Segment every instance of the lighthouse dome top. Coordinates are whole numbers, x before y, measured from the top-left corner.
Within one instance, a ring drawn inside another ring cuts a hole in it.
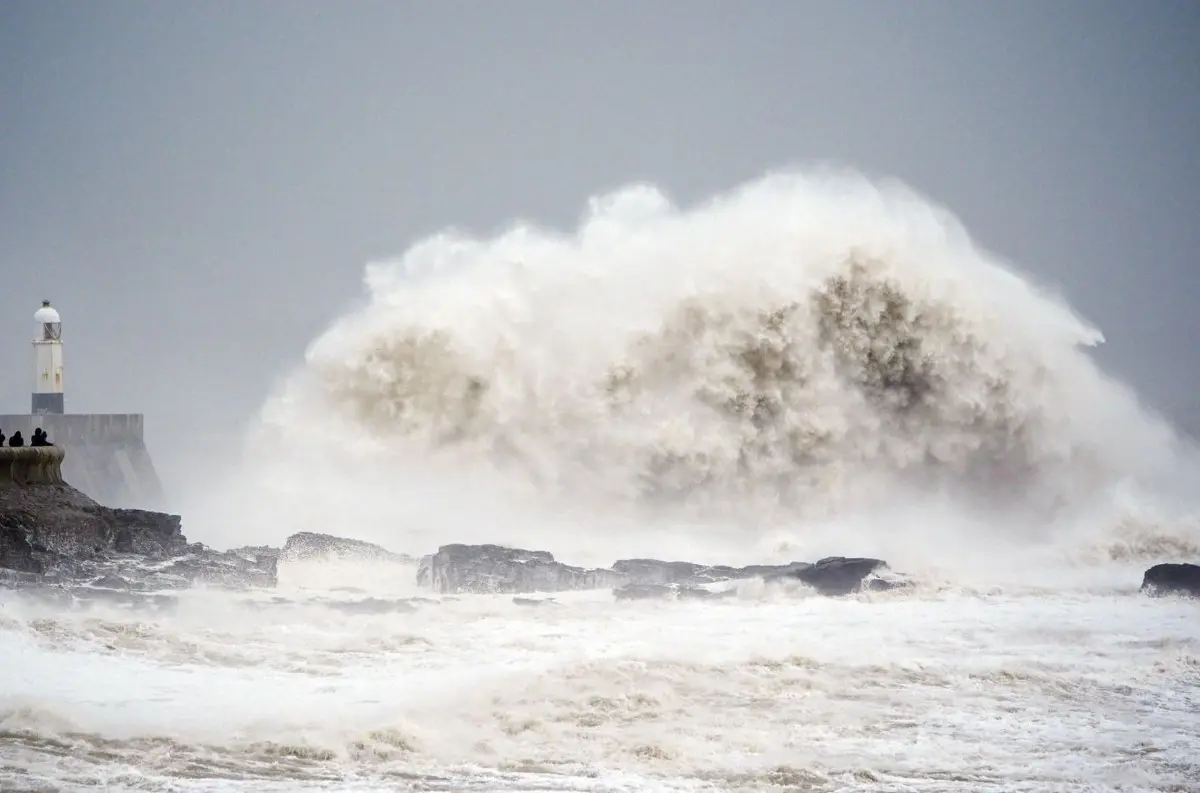
[[[52,324],[61,322],[59,314],[50,304],[49,300],[43,300],[42,305],[34,314],[34,321],[41,324]]]

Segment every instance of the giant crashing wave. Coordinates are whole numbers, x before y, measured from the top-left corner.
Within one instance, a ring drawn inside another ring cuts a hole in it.
[[[426,239],[398,259],[368,267],[369,304],[334,324],[309,350],[306,365],[265,408],[262,431],[276,440],[311,436],[314,426],[353,440],[364,458],[418,460],[465,476],[483,473],[537,499],[750,521],[758,525],[833,516],[921,499],[949,499],[966,509],[1042,522],[1087,506],[1100,497],[1178,473],[1182,445],[1167,424],[1141,407],[1132,392],[1100,371],[1085,351],[1103,337],[1062,302],[975,245],[954,217],[899,184],[828,172],[772,175],[692,208],[676,208],[653,186],[636,185],[593,200],[576,233],[566,236],[523,222],[487,239],[449,231]]]

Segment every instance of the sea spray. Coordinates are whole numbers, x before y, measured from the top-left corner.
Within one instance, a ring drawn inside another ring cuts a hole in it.
[[[447,541],[511,541],[600,554],[676,548],[675,556],[737,549],[753,554],[787,536],[853,525],[859,551],[898,530],[914,536],[1002,533],[1019,542],[1043,540],[1052,526],[1118,519],[1110,492],[1141,491],[1189,466],[1170,427],[1140,407],[1132,392],[1100,371],[1085,351],[1103,337],[1068,306],[977,246],[953,216],[899,184],[827,172],[772,175],[693,207],[677,208],[656,188],[640,184],[594,199],[573,235],[519,223],[489,238],[448,231],[425,239],[399,258],[367,267],[368,302],[330,327],[309,349],[306,362],[265,406],[253,443],[273,452],[238,482],[253,495],[257,516],[277,533],[305,528],[354,534],[420,553]],[[225,493],[226,502],[245,508],[247,499]]]

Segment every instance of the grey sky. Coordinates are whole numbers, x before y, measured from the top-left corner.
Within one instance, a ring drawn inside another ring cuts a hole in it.
[[[1056,287],[1109,338],[1099,358],[1158,406],[1196,421],[1200,319],[1192,306],[1200,292],[1200,6],[1192,2],[704,2],[242,2],[70,2],[10,0],[0,5],[0,275],[7,308],[0,320],[0,413],[28,409],[31,314],[46,295],[64,313],[69,411],[144,411],[152,450],[170,488],[227,422],[244,423],[325,325],[361,297],[361,272],[367,259],[397,254],[418,237],[449,224],[486,231],[517,215],[569,226],[590,194],[636,179],[651,179],[686,203],[789,163],[831,159],[903,180],[956,212],[981,242]]]

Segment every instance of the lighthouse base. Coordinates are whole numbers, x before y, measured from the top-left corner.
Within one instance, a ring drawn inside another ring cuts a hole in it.
[[[62,468],[64,478],[104,507],[154,509],[163,507],[164,495],[161,483],[144,442],[144,417],[140,414],[47,414],[36,415],[0,415],[0,430],[8,437],[20,430],[28,446],[35,428],[40,427],[47,433],[51,443],[64,448],[67,452]]]

